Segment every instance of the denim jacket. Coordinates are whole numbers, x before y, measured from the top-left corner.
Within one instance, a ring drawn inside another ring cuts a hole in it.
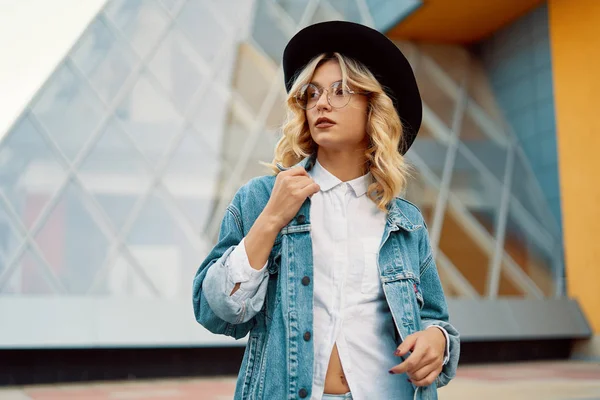
[[[227,257],[246,235],[268,201],[275,182],[275,176],[266,176],[253,179],[239,189],[227,209],[222,222],[218,242],[200,266],[193,282],[193,304],[196,320],[211,332],[240,339],[250,334],[237,381],[235,399],[299,399],[312,397],[313,349],[312,341],[303,340],[303,332],[313,330],[313,285],[302,285],[301,280],[306,276],[313,280],[313,264],[310,213],[310,198],[305,201],[295,217],[278,234],[267,263],[268,277],[260,284],[268,287],[264,295],[249,299],[241,306],[229,299],[225,287],[203,287],[203,281],[209,268],[224,268]],[[425,223],[418,208],[405,200],[397,197],[388,207],[388,213],[378,259],[381,282],[395,324],[398,346],[405,337],[433,325],[442,326],[448,333],[450,341],[449,360],[434,383],[427,387],[417,388],[407,382],[405,391],[397,398],[437,399],[436,388],[446,385],[455,375],[459,357],[459,334],[449,322],[447,306],[430,245]],[[310,157],[299,163],[309,171],[314,164],[314,157]]]

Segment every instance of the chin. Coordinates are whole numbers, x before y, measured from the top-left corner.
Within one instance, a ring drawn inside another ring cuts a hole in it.
[[[348,147],[348,144],[336,140],[332,140],[328,138],[322,138],[322,137],[318,139],[320,140],[315,140],[315,143],[319,146],[317,147],[332,151],[338,151],[343,150]]]

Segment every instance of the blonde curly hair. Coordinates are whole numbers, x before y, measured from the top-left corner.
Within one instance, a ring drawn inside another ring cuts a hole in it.
[[[331,55],[323,54],[316,57],[298,74],[286,100],[287,110],[287,117],[282,127],[282,136],[276,146],[272,163],[267,165],[276,174],[280,172],[277,163],[287,168],[295,165],[303,159],[316,153],[318,146],[312,139],[307,122],[305,110],[298,106],[295,95],[303,85],[310,82],[317,68],[326,61],[336,60],[340,66],[343,83],[356,90],[368,93],[367,123],[366,132],[370,139],[365,155],[366,161],[365,172],[370,171],[374,179],[367,192],[369,197],[381,211],[387,212],[387,205],[405,189],[409,172],[409,166],[398,150],[400,144],[403,139],[403,130],[399,117],[391,99],[371,72],[361,63],[337,53]]]

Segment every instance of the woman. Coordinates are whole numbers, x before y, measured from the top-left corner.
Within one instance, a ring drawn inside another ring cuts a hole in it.
[[[199,269],[194,281],[194,308],[197,321],[212,332],[241,338],[250,333],[236,388],[235,399],[268,399],[301,398],[322,399],[437,399],[436,388],[445,385],[455,374],[459,350],[458,332],[448,323],[447,306],[432,255],[424,220],[418,208],[396,196],[405,188],[407,171],[403,155],[414,141],[421,122],[421,100],[411,67],[397,47],[379,32],[357,24],[337,21],[312,25],[299,32],[286,46],[283,63],[286,81],[288,116],[271,165],[276,175],[253,179],[238,191],[225,213],[218,242]]]

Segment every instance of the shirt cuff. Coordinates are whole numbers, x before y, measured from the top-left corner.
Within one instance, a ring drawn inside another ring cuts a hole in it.
[[[243,301],[255,295],[260,285],[264,278],[268,273],[266,262],[260,270],[253,269],[250,263],[246,251],[244,239],[242,239],[238,246],[231,252],[226,262],[228,281],[228,295],[232,291],[236,284],[241,283],[240,287],[234,294],[230,296],[232,300],[238,300]]]
[[[443,365],[447,364],[449,360],[449,346],[450,344],[448,332],[443,328],[441,326],[435,325],[431,325],[426,328],[427,329],[434,327],[437,328],[441,330],[445,337],[446,343],[445,355],[444,358]]]

